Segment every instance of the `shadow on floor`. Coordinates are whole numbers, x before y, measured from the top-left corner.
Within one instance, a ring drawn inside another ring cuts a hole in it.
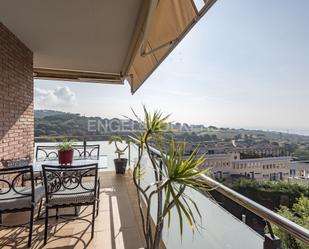
[[[101,178],[100,210],[95,225],[95,234],[93,239],[91,239],[91,214],[92,208],[82,208],[78,219],[75,220],[59,218],[58,223],[55,218],[50,218],[50,224],[48,242],[46,246],[43,245],[44,233],[44,219],[35,221],[31,248],[36,249],[46,248],[55,249],[66,249],[79,248],[84,249],[89,248],[93,249],[97,248],[112,249],[137,249],[143,247],[143,243],[138,215],[137,206],[135,206],[136,198],[135,190],[129,176],[116,176],[114,172],[103,172]],[[24,228],[4,229],[0,228],[0,248],[10,249],[21,248],[27,248],[28,233],[28,229]],[[8,216],[6,220],[11,223],[28,221],[29,216],[26,212],[21,214],[12,214]]]

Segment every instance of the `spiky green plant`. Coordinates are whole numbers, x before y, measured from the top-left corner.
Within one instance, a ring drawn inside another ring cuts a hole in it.
[[[183,231],[184,222],[187,221],[193,231],[200,229],[200,222],[202,217],[197,204],[185,191],[189,189],[197,191],[208,191],[211,189],[198,177],[207,171],[201,167],[205,160],[205,156],[198,153],[198,149],[194,150],[189,156],[185,156],[185,145],[177,145],[173,138],[168,152],[163,148],[164,140],[164,133],[170,124],[168,121],[169,115],[165,116],[159,111],[151,113],[144,107],[144,120],[142,120],[133,112],[136,118],[142,123],[144,128],[142,134],[135,134],[140,151],[140,155],[133,169],[133,180],[137,189],[139,206],[146,245],[146,249],[158,249],[162,234],[165,218],[169,227],[171,223],[171,212],[174,208],[178,214],[180,235]],[[142,158],[145,152],[150,159],[154,175],[155,182],[143,187],[141,186],[142,176]],[[151,207],[155,200],[157,203],[157,211],[153,226],[150,214]],[[160,160],[158,160],[158,155],[154,155],[150,145],[159,149]]]
[[[124,147],[126,148],[121,149],[119,146],[119,144],[121,144],[125,142],[120,136],[112,136],[109,140],[109,144],[114,143],[116,149],[115,152],[118,156],[118,158],[119,160],[124,153],[128,147],[128,145]]]

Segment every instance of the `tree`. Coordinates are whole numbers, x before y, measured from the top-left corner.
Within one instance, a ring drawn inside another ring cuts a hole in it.
[[[293,156],[294,156],[298,158],[300,160],[308,160],[309,158],[309,150],[304,149],[300,148],[298,148],[294,151]]]
[[[293,183],[286,181],[255,181],[244,179],[240,180],[226,183],[229,187],[253,200],[263,205],[263,204],[267,203],[272,204],[274,210],[279,209],[281,204],[288,207],[288,208],[292,208],[302,195],[309,197],[309,185],[305,184],[297,183]]]
[[[304,196],[303,196],[298,199],[298,202],[293,205],[292,209],[290,209],[282,205],[278,211],[278,213],[281,215],[298,224],[303,227],[308,229],[309,227],[309,198]],[[288,248],[297,249],[309,249],[309,245],[307,245],[301,241],[297,239],[296,239],[284,231],[275,226],[274,229],[275,234],[281,239],[282,245],[285,248],[290,249]]]
[[[208,134],[204,134],[203,136],[203,140],[208,141],[212,140],[211,139],[211,136]]]
[[[233,137],[235,138],[233,139],[238,140],[242,138],[242,135],[240,134],[238,134]]]
[[[217,136],[214,134],[212,135],[211,136],[212,140],[215,141],[217,140]]]

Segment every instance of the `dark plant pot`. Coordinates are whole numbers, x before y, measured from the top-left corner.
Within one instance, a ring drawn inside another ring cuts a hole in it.
[[[125,174],[127,163],[128,160],[124,158],[116,158],[118,159],[114,159],[115,168],[116,172],[116,174]]]
[[[67,151],[63,151],[59,150],[58,153],[58,160],[59,164],[63,165],[72,164],[73,158],[73,150]]]

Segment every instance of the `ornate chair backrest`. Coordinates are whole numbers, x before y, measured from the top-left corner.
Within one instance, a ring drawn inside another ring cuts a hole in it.
[[[48,145],[44,146],[36,146],[36,150],[35,155],[36,161],[53,161],[58,159],[58,153],[57,146],[53,145]]]
[[[34,189],[33,170],[31,166],[25,166],[19,167],[15,166],[9,168],[9,167],[1,169],[0,170],[0,202],[2,201],[16,199],[31,198],[32,203],[34,203]],[[21,189],[17,187],[19,187],[23,177],[28,174],[29,176],[30,174],[31,182],[31,186],[27,189]],[[8,194],[13,193],[14,193],[14,196]]]
[[[91,164],[79,166],[58,166],[42,165],[46,200],[47,204],[52,197],[70,195],[74,192],[76,194],[91,194],[95,197],[97,193],[98,171],[98,165],[97,163]],[[77,192],[74,190],[78,190]],[[86,184],[91,183],[93,184]]]
[[[73,155],[75,159],[88,159],[99,160],[100,152],[100,145],[98,144],[96,145],[86,145],[86,148],[82,145],[74,145],[73,147],[74,155]],[[38,146],[36,147],[36,151],[35,158],[36,156],[36,161],[53,161],[58,159],[58,147],[54,145],[47,145],[45,146]]]
[[[11,160],[6,161],[7,167],[10,168],[15,167],[19,167],[28,166],[30,163],[30,159],[28,158],[21,158],[23,159]]]
[[[73,146],[74,152],[74,157],[77,158],[83,158],[95,160],[99,160],[100,152],[100,145],[98,144],[94,145],[86,145],[85,147],[82,145],[75,145]]]

